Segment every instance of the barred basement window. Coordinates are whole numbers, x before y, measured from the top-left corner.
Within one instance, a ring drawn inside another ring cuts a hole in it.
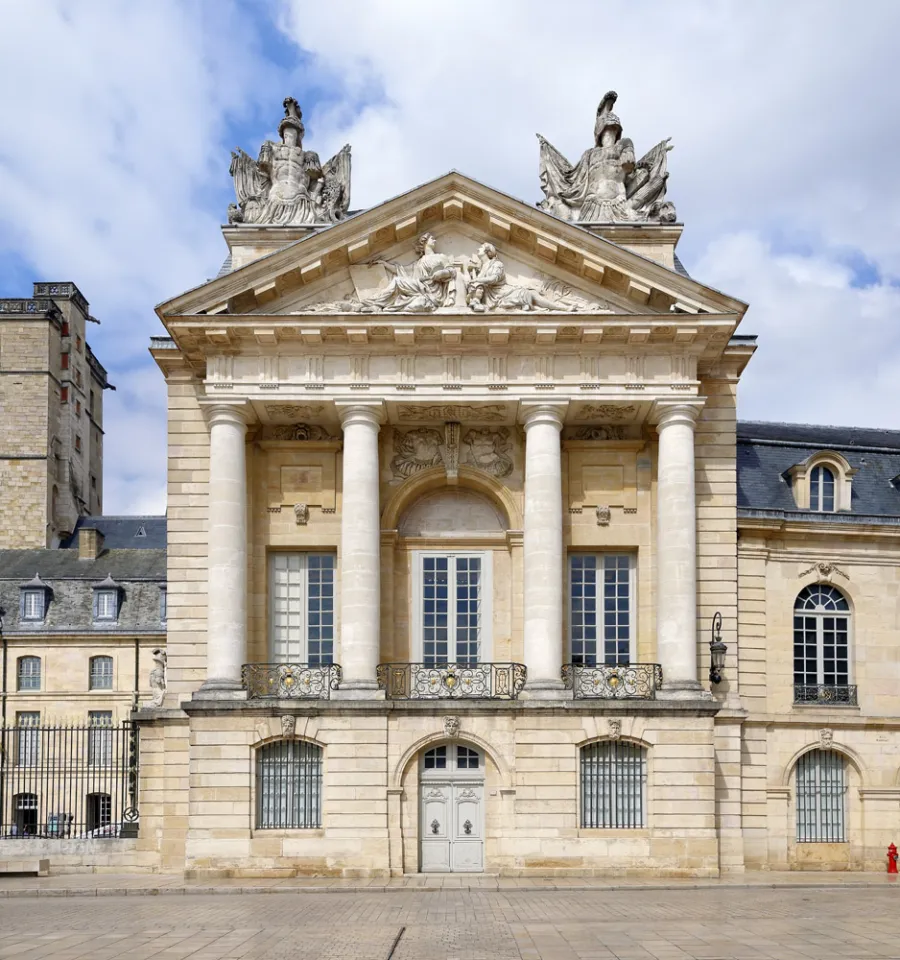
[[[802,755],[796,766],[797,842],[846,842],[845,826],[846,792],[846,764],[843,756],[835,750],[814,750]]]
[[[581,828],[613,828],[620,829],[641,828],[645,826],[646,760],[646,750],[638,745],[620,741],[602,741],[585,746],[581,751]]]
[[[39,657],[31,656],[20,657],[17,666],[17,688],[19,691],[40,690],[41,686],[41,661]]]
[[[297,740],[279,740],[257,750],[257,829],[308,829],[321,827],[322,751],[316,745]]]
[[[113,661],[112,657],[106,656],[96,656],[89,659],[89,687],[92,691],[100,689],[105,690],[112,689],[113,683]]]

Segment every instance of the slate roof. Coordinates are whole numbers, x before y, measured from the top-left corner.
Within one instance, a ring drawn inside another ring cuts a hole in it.
[[[837,524],[868,522],[900,524],[900,480],[896,480],[900,475],[900,432],[878,429],[744,421],[737,424],[737,503],[740,516],[755,516],[788,513],[791,517]],[[822,450],[834,450],[841,453],[856,471],[852,478],[851,512],[827,514],[797,509],[791,489],[788,470]]]
[[[166,549],[104,549],[96,560],[81,560],[76,550],[56,549],[0,550],[0,581],[14,581],[18,584],[32,579],[37,572],[44,581],[61,580],[86,580],[99,583],[111,574],[119,583],[141,580],[153,580],[166,581]]]
[[[83,528],[94,528],[99,530],[104,536],[103,548],[108,550],[153,549],[165,550],[167,541],[167,522],[165,516],[85,516],[78,520],[73,534],[61,544],[62,549],[78,549],[78,531]]]

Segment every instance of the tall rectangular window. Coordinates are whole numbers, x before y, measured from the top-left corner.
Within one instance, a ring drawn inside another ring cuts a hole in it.
[[[110,690],[113,686],[113,658],[109,656],[96,656],[89,659],[89,688],[92,690]]]
[[[296,553],[277,552],[270,556],[270,576],[271,642],[273,659],[278,662],[307,663],[314,666],[332,664],[334,648],[335,557],[331,554]]]
[[[17,687],[18,691],[41,690],[41,661],[39,657],[31,656],[25,656],[18,659],[17,680]]]
[[[645,793],[647,774],[646,750],[639,745],[623,741],[600,741],[581,748],[581,828],[614,828],[619,829],[640,828],[645,826]]]
[[[112,711],[91,711],[88,715],[89,720],[88,741],[88,766],[107,766],[111,763],[112,747]]]
[[[627,554],[572,554],[570,558],[569,609],[570,652],[572,663],[588,666],[626,664],[631,660],[634,614],[633,557]]]
[[[38,764],[39,755],[40,729],[40,712],[17,712],[16,716],[17,736],[17,765],[23,767],[32,767]]]
[[[423,662],[430,666],[448,663],[474,664],[488,657],[486,640],[490,622],[489,554],[423,554],[417,557],[416,579],[417,587],[416,644]]]
[[[845,805],[846,801],[845,762],[842,755],[833,750],[813,750],[801,756],[796,766],[796,792],[797,842],[845,842]]]

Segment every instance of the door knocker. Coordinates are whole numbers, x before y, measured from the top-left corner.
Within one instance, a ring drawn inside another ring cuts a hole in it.
[[[435,818],[430,825],[432,834],[437,835],[439,832],[440,826],[439,822]]]
[[[473,826],[470,820],[467,819],[463,825],[464,833],[467,835],[471,835]]]

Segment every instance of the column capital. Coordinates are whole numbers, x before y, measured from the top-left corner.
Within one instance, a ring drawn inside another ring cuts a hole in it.
[[[349,425],[364,424],[375,426],[377,430],[385,419],[383,400],[368,402],[353,401],[347,402],[336,401],[335,407],[343,429]]]
[[[705,402],[705,398],[700,398],[696,400],[686,401],[682,400],[674,401],[657,401],[654,405],[650,419],[655,423],[658,432],[668,426],[675,424],[687,425],[693,429]]]
[[[530,427],[538,423],[549,424],[561,431],[568,406],[568,402],[557,403],[524,401],[520,403],[520,419],[527,433]]]
[[[248,401],[223,402],[218,401],[202,405],[204,414],[210,427],[222,423],[235,425],[245,428],[253,419],[253,413]]]

